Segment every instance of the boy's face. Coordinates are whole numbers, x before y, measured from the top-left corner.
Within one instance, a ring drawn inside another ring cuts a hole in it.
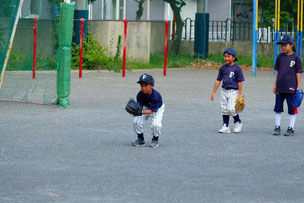
[[[230,65],[234,63],[235,58],[236,57],[227,53],[225,53],[224,56],[224,60],[227,65]]]
[[[292,51],[292,46],[294,45],[290,44],[281,44],[282,51],[286,54],[290,54]]]
[[[141,82],[140,84],[142,92],[145,94],[146,94],[150,95],[152,92],[153,87],[155,86],[144,82]]]

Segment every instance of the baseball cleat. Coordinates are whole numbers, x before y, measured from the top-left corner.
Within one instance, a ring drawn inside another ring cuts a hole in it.
[[[137,141],[132,142],[132,146],[137,147],[144,146],[145,145],[145,141],[140,139],[135,140]]]
[[[231,132],[229,127],[228,127],[224,124],[220,130],[219,128],[219,133],[225,133],[223,134],[230,133]]]
[[[149,146],[149,147],[154,148],[160,147],[159,146],[159,144],[157,140],[153,140],[152,138],[152,141]]]
[[[282,133],[281,132],[280,126],[275,126],[273,133],[273,135],[278,136]]]
[[[288,128],[284,134],[284,136],[294,136],[294,132],[293,128],[289,127]]]
[[[234,129],[234,133],[240,133],[242,128],[242,123],[240,122],[236,122],[235,125]]]

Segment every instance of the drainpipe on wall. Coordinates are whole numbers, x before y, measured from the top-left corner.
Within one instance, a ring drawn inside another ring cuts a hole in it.
[[[147,0],[147,19],[149,22],[150,18],[150,0]]]
[[[124,8],[123,15],[123,19],[126,19],[126,0],[124,0]]]

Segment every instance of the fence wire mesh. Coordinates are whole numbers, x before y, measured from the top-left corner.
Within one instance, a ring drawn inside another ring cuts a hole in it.
[[[14,39],[9,61],[5,73],[5,75],[0,93],[0,99],[27,102],[32,103],[51,104],[55,102],[57,97],[56,83],[57,69],[56,55],[58,44],[57,29],[58,23],[55,15],[52,20],[40,20],[38,15],[36,15],[31,18],[20,18],[19,21]],[[0,57],[1,69],[3,66],[3,57],[8,40],[9,40],[8,33],[11,33],[14,17],[10,16],[16,14],[16,10],[19,4],[19,0],[8,0],[4,2],[1,1],[0,6],[1,8],[8,8],[0,10],[0,29],[1,31],[5,30],[6,33],[0,32],[1,45],[1,59]],[[36,56],[35,79],[33,77],[33,67],[34,61],[33,57],[34,49],[34,28],[35,22],[34,17],[38,17],[37,32],[36,38],[37,40]],[[50,12],[52,15],[52,11],[50,8]]]

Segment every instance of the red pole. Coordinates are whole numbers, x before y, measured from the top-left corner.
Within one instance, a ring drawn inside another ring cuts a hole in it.
[[[163,73],[165,77],[167,73],[167,62],[168,46],[168,32],[169,24],[169,20],[166,20],[165,22],[166,24],[165,37],[165,41],[164,56],[164,71]]]
[[[123,58],[123,64],[122,77],[125,77],[126,67],[126,55],[127,39],[127,27],[128,21],[126,18],[124,21],[124,43]]]
[[[79,78],[82,78],[82,70],[83,54],[83,43],[84,31],[83,33],[84,29],[84,23],[85,19],[81,18],[80,20],[81,24],[80,33],[80,46],[79,61]]]
[[[34,21],[34,28],[33,26],[34,34],[34,41],[33,56],[33,61],[32,78],[35,79],[36,77],[36,59],[37,43],[37,28],[38,18],[35,18]]]

